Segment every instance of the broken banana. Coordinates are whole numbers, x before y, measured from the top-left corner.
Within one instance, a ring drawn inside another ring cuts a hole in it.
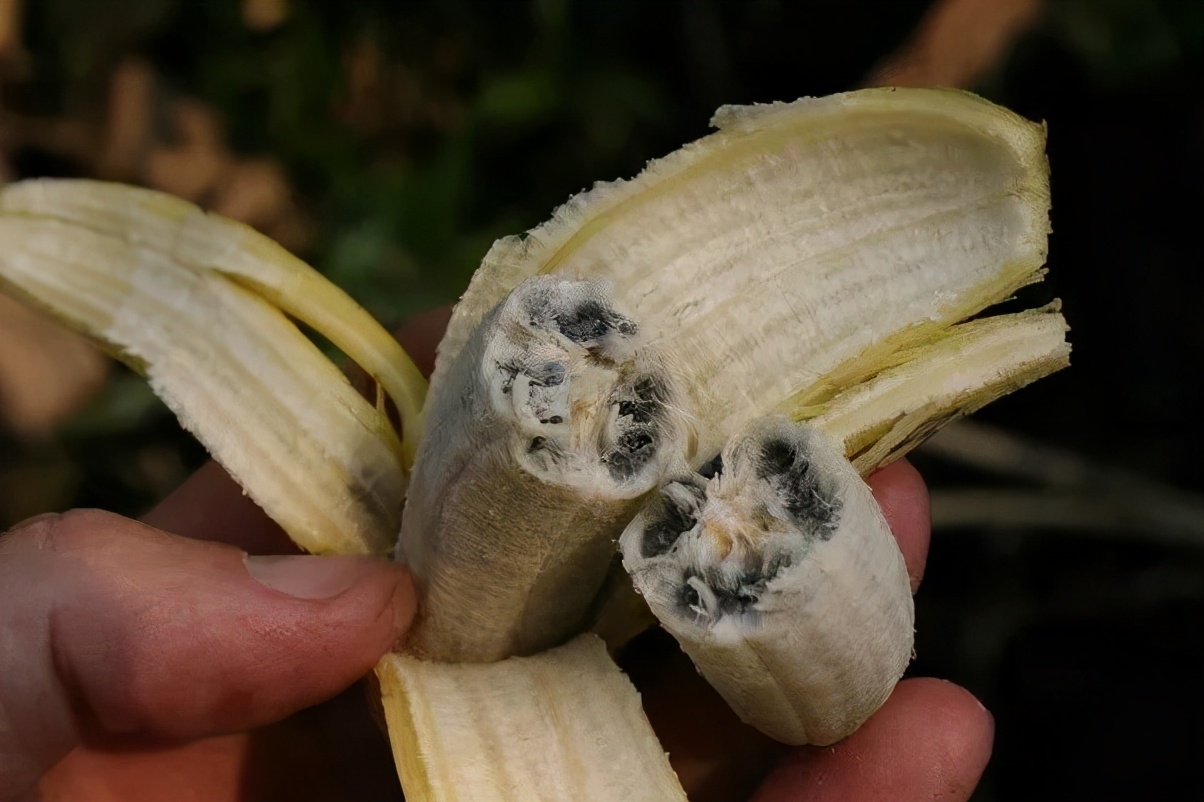
[[[870,490],[840,450],[818,430],[775,416],[755,421],[730,441],[708,477],[692,473],[669,479],[620,539],[625,566],[660,621],[676,638],[702,674],[746,722],[784,743],[828,745],[849,735],[884,702],[910,660],[913,642],[914,614],[908,574],[895,540]]]
[[[882,702],[908,658],[912,612],[901,561],[857,476],[899,457],[943,423],[1067,365],[1066,324],[1056,308],[970,320],[1043,275],[1050,201],[1043,128],[970,94],[944,90],[873,89],[791,103],[719,110],[716,133],[654,162],[633,180],[602,184],[572,199],[541,227],[494,244],[457,307],[439,352],[429,395],[405,353],[351,300],[266,238],[155,192],[86,182],[27,182],[0,190],[0,283],[101,342],[145,374],[179,417],[300,545],[312,551],[386,552],[401,531],[398,555],[414,567],[425,595],[410,650],[378,665],[389,726],[408,797],[415,800],[552,799],[683,798],[626,685],[596,641],[569,640],[599,610],[632,615],[632,605],[594,597],[623,589],[607,575],[615,536],[625,528],[623,555],[655,612],[744,717],[782,740],[827,743],[850,732]],[[375,377],[383,390],[375,403],[364,402],[292,321],[313,326]],[[609,721],[589,704],[595,683],[623,710]],[[403,426],[399,437],[384,414],[385,395],[398,405]],[[721,452],[725,471],[709,479],[694,473]],[[639,627],[620,622],[609,630],[627,637]],[[464,761],[472,764],[472,783],[458,781]]]
[[[670,465],[684,457],[685,426],[678,420],[673,379],[657,354],[644,346],[638,324],[618,311],[601,282],[580,282],[545,276],[526,280],[481,322],[431,397],[424,438],[405,509],[397,555],[414,569],[427,605],[406,642],[412,653],[447,662],[490,661],[544,650],[583,630],[590,606],[604,580],[617,537]]]

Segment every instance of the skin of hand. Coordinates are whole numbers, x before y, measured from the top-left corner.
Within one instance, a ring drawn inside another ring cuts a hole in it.
[[[413,583],[403,567],[364,558],[303,556],[216,464],[206,465],[139,522],[92,509],[30,519],[0,537],[0,800],[231,802],[257,800],[401,800],[389,748],[371,714],[361,678],[404,633],[416,611]],[[701,678],[669,638],[654,632],[632,643],[620,660],[643,694],[646,710],[692,800],[859,800],[967,800],[987,762],[994,732],[992,718],[966,690],[934,679],[904,679],[881,710],[854,735],[833,747],[785,749],[743,725]],[[922,576],[929,536],[927,493],[911,465],[899,462],[869,479],[906,559],[914,590]],[[403,344],[427,372],[448,311],[425,315],[401,333]]]

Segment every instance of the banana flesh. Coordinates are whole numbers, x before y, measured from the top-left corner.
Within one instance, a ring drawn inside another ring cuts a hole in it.
[[[312,552],[384,553],[393,545],[406,485],[404,450],[383,412],[362,399],[338,369],[298,329],[285,313],[299,313],[354,357],[372,365],[393,386],[409,382],[411,396],[424,388],[413,382],[410,361],[385,331],[338,289],[269,240],[247,228],[160,193],[88,181],[32,181],[0,189],[0,286],[42,307],[95,340],[143,374],[180,420],[300,546]]]
[[[489,664],[431,663],[395,653],[385,658],[377,668],[386,718],[406,797],[411,802],[682,802],[686,798],[664,752],[643,713],[637,691],[608,656],[603,642],[595,636],[582,635],[565,645],[530,657],[516,657]]]
[[[589,607],[604,580],[617,536],[671,463],[684,458],[684,427],[676,417],[674,381],[655,353],[642,346],[638,324],[618,311],[602,284],[536,276],[522,283],[484,320],[432,395],[425,433],[403,519],[397,556],[414,569],[426,604],[405,645],[411,653],[447,662],[488,661],[543,650],[583,630]]]
[[[709,480],[697,474],[676,476],[661,487],[658,498],[637,516],[620,539],[625,567],[665,628],[671,632],[704,676],[746,722],[784,743],[828,745],[851,734],[885,701],[910,660],[913,642],[914,612],[906,566],[884,518],[869,489],[833,442],[815,429],[775,415],[752,422],[722,452],[722,468]]]

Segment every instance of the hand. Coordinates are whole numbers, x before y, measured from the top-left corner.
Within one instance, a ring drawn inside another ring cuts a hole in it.
[[[147,518],[160,527],[211,541],[178,536],[108,513],[86,509],[30,520],[0,538],[0,800],[36,799],[35,785],[45,800],[203,801],[281,799],[346,799],[348,786],[364,792],[356,798],[384,799],[398,787],[387,748],[362,708],[353,728],[336,725],[338,736],[323,741],[332,719],[364,696],[350,693],[329,706],[265,727],[338,694],[366,674],[409,625],[416,605],[409,573],[381,559],[300,556],[218,467],[210,465],[196,475]],[[342,761],[337,745],[375,756],[383,772],[362,775]],[[244,550],[294,552],[289,556],[247,558]]]
[[[208,465],[139,523],[92,510],[26,521],[0,540],[0,800],[21,799],[38,787],[45,799],[129,800],[400,799],[392,761],[357,689],[298,714],[302,709],[333,696],[363,675],[404,631],[414,612],[413,587],[404,570],[386,563],[354,558],[302,557],[244,562],[244,554],[297,554],[289,541],[216,465]],[[832,748],[786,751],[741,724],[674,648],[654,639],[633,651],[628,669],[692,799],[735,799],[776,763],[754,797],[759,802],[782,800],[967,798],[989,757],[992,727],[990,715],[961,688],[933,680],[906,680],[859,733]],[[918,585],[928,544],[927,495],[917,473],[904,463],[870,479]],[[403,345],[427,368],[447,313],[430,315],[402,334]]]

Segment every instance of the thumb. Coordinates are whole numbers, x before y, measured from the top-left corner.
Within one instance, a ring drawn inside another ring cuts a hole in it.
[[[298,556],[250,557],[232,546],[177,537],[109,513],[81,510],[33,519],[0,538],[0,801],[22,793],[78,743],[100,733],[133,733],[169,739],[186,739],[261,726],[332,696],[368,672],[408,626],[415,609],[414,586],[403,567],[367,558]]]

